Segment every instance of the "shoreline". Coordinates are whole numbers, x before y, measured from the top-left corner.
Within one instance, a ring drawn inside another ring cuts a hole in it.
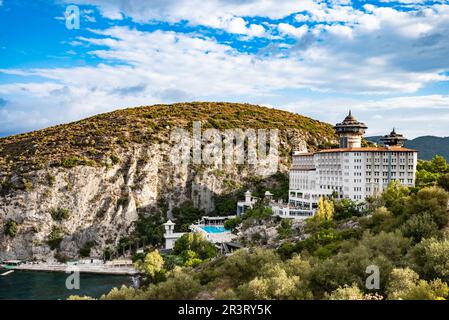
[[[88,274],[111,275],[126,275],[133,276],[141,273],[132,266],[113,266],[94,264],[85,265],[81,264],[76,265],[56,264],[47,264],[43,263],[41,264],[23,264],[9,270],[20,271],[50,272],[70,273],[74,271],[75,266],[80,273]]]

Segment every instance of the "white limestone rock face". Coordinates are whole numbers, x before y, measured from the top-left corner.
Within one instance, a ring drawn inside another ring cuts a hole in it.
[[[132,231],[140,209],[148,209],[158,206],[158,200],[162,199],[173,208],[190,199],[195,206],[203,209],[208,213],[214,209],[214,195],[226,194],[240,188],[247,177],[256,176],[267,177],[274,173],[266,166],[241,165],[175,166],[169,161],[170,146],[164,142],[150,145],[133,145],[125,151],[116,151],[121,163],[115,165],[91,167],[87,166],[79,166],[72,168],[51,167],[27,174],[27,179],[33,186],[24,190],[16,190],[0,197],[0,259],[53,259],[56,251],[49,248],[48,241],[53,229],[63,233],[58,254],[73,258],[78,257],[79,250],[88,240],[96,243],[92,250],[92,256],[101,257],[105,246],[115,246],[118,240]],[[5,236],[5,223],[11,219],[19,223],[16,237]],[[70,215],[68,219],[56,222],[52,217],[51,212],[59,209],[67,210]],[[280,159],[278,169],[285,172],[289,166],[289,155],[282,155]],[[266,162],[274,162],[269,157]]]

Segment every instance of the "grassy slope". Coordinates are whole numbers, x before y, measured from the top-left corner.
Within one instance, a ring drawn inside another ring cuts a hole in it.
[[[158,105],[124,109],[96,116],[73,123],[52,127],[42,130],[8,137],[0,139],[0,175],[6,175],[12,172],[24,172],[43,168],[48,165],[60,165],[68,161],[67,165],[75,164],[98,165],[111,158],[118,149],[125,148],[131,143],[139,143],[148,144],[154,141],[163,141],[168,139],[169,130],[176,127],[190,128],[193,120],[203,120],[203,128],[212,127],[220,129],[235,128],[260,128],[299,129],[318,140],[331,140],[335,138],[332,126],[306,117],[288,112],[254,105],[233,103],[199,103],[181,103],[170,105]]]

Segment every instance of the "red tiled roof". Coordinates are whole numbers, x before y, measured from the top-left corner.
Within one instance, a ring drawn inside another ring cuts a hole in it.
[[[338,148],[321,150],[316,152],[317,153],[341,152],[419,152],[416,150],[410,149],[402,147],[389,147],[391,148],[383,147],[362,147],[360,148]]]

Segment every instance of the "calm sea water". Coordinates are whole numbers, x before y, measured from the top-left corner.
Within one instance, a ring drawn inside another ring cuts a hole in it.
[[[56,272],[51,273],[47,272],[38,272],[16,271],[6,276],[0,276],[0,300],[36,300],[52,300],[65,299],[71,295],[87,295],[93,297],[98,298],[103,294],[108,292],[115,287],[119,287],[124,284],[129,285],[133,282],[130,276],[103,275],[85,274],[81,274],[80,279],[80,290],[70,290],[66,289],[65,282],[68,274]],[[1,274],[7,270],[0,270]]]

